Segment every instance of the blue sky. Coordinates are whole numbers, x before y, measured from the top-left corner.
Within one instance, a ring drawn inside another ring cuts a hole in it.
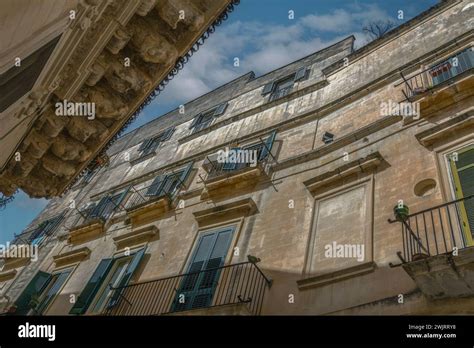
[[[242,0],[237,8],[191,59],[177,77],[168,84],[164,92],[146,108],[128,130],[131,130],[233,79],[250,71],[260,75],[298,59],[351,35],[356,36],[356,48],[364,45],[368,40],[362,30],[363,26],[373,20],[391,19],[398,25],[412,18],[421,12],[436,4],[437,0],[314,0]],[[0,244],[12,239],[14,233],[20,233],[47,204],[46,199],[31,199],[23,193],[19,193],[13,202],[0,212]],[[234,57],[239,57],[239,67],[234,67]],[[294,19],[289,19],[289,10],[294,11]],[[403,20],[398,19],[399,10],[403,11]]]

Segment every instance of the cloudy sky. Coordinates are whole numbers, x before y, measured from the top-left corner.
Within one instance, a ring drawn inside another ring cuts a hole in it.
[[[375,20],[392,20],[397,26],[437,3],[437,0],[275,0],[241,0],[241,4],[204,44],[179,73],[167,86],[164,92],[149,105],[130,128],[131,130],[229,81],[250,71],[254,71],[257,76],[294,61],[351,35],[356,36],[356,48],[363,46],[369,40],[361,29],[368,23]],[[12,239],[14,233],[20,233],[44,207],[48,201],[44,199],[30,199],[21,192],[4,211],[0,211],[0,244]],[[239,58],[239,67],[234,66],[234,58]],[[293,11],[295,18],[289,19],[289,11]],[[399,11],[403,11],[403,19],[399,19]]]

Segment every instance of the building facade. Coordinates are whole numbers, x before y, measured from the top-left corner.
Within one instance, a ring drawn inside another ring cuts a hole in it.
[[[468,1],[444,1],[359,50],[353,50],[354,36],[262,76],[248,73],[119,138],[108,151],[109,164],[87,175],[61,197],[52,199],[46,208],[14,242],[38,247],[37,261],[27,257],[6,257],[0,276],[3,311],[14,314],[135,315],[240,314],[244,315],[321,314],[437,314],[474,313],[473,272],[474,196],[473,36],[474,10]]]

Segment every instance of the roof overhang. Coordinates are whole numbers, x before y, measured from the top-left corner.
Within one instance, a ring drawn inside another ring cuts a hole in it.
[[[226,17],[238,0],[146,0],[136,1],[118,0],[112,1],[82,0],[66,2],[61,16],[47,25],[47,35],[37,35],[44,45],[54,43],[54,48],[43,61],[27,59],[43,47],[36,42],[33,34],[30,52],[22,52],[23,62],[45,65],[37,75],[28,75],[32,88],[28,91],[19,91],[12,100],[7,101],[0,116],[1,123],[0,142],[2,153],[0,157],[0,192],[10,195],[20,188],[32,197],[50,197],[62,194],[95,160],[139,113],[163,88],[204,41]],[[0,54],[1,88],[4,82],[3,76],[16,76],[13,63],[7,69],[2,64],[6,54]],[[75,19],[69,18],[71,3],[75,12]],[[15,11],[25,11],[20,4]],[[33,15],[40,18],[44,14],[40,12]],[[55,0],[43,0],[43,5]]]

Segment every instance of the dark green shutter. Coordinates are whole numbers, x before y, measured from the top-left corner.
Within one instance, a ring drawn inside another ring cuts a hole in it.
[[[237,167],[237,160],[234,162],[229,162],[229,159],[227,158],[225,163],[223,164],[222,169],[227,171],[231,171],[236,169]],[[241,148],[232,148],[231,151],[237,151],[241,150]]]
[[[191,128],[195,127],[196,124],[199,123],[200,120],[202,116],[202,114],[197,114],[199,115],[195,116],[189,128],[191,129]]]
[[[259,160],[262,160],[266,158],[271,150],[275,139],[276,133],[276,131],[273,131],[270,135],[265,141],[265,145],[262,150],[259,157]]]
[[[154,196],[158,195],[161,190],[162,186],[163,186],[164,180],[166,176],[164,175],[158,175],[153,181],[151,185],[149,187],[145,194],[147,196]]]
[[[44,297],[40,303],[37,308],[37,313],[42,314],[43,312],[56,297],[61,288],[68,278],[72,270],[73,269],[68,269],[64,271],[53,275],[52,280],[51,286],[49,286],[47,291]]]
[[[302,67],[297,70],[294,77],[294,82],[296,82],[302,79],[306,76],[306,72],[307,68],[306,67]]]
[[[85,313],[90,305],[102,284],[113,263],[113,259],[103,259],[101,261],[91,277],[72,308],[68,314],[81,314]]]
[[[151,143],[153,140],[153,138],[148,138],[143,141],[138,149],[138,151],[142,151],[146,149]]]
[[[175,130],[175,127],[171,127],[164,131],[164,132],[160,138],[161,138],[161,141],[165,141],[170,139]]]
[[[109,201],[109,197],[107,196],[105,197],[103,197],[93,208],[90,215],[90,218],[95,218],[102,217],[102,213],[103,213]]]
[[[180,176],[180,186],[182,189],[181,184],[183,184],[184,185],[193,167],[193,162],[189,162],[186,166],[182,172]]]
[[[228,105],[228,102],[223,102],[225,103],[220,104],[215,110],[213,115],[216,116],[221,116],[225,111]]]
[[[273,92],[275,85],[275,83],[273,82],[269,82],[271,83],[266,84],[263,89],[262,94],[263,95],[269,94],[269,93]]]
[[[108,303],[107,308],[110,308],[118,304],[120,299],[120,295],[123,291],[123,287],[125,287],[129,282],[141,261],[145,253],[145,248],[142,248],[133,255],[133,257],[126,270],[117,287],[122,289],[115,290]]]
[[[462,191],[458,197],[468,197],[474,194],[474,148],[470,149],[459,154],[457,163],[455,163],[457,168],[460,184],[460,188]],[[464,205],[471,234],[474,236],[474,199],[464,201]]]
[[[16,308],[15,315],[27,315],[31,308],[30,303],[33,295],[40,295],[51,279],[51,274],[45,272],[39,271],[33,278],[15,302]]]

